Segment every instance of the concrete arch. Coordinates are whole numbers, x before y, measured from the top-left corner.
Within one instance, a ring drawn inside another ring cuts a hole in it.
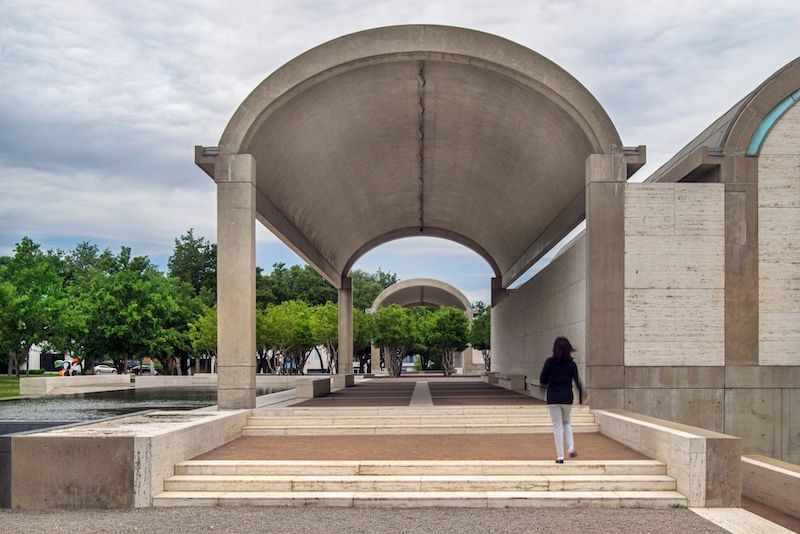
[[[754,157],[759,155],[761,147],[769,132],[785,112],[800,100],[800,57],[778,70],[716,120],[650,176],[645,181],[652,182],[699,181],[727,181],[731,179],[720,168],[724,157]],[[723,174],[715,176],[711,174],[718,172]]]
[[[625,149],[611,120],[592,94],[566,71],[537,53],[499,37],[467,29],[441,26],[413,25],[373,29],[338,38],[314,48],[285,64],[261,82],[236,110],[216,147],[195,147],[195,161],[217,184],[218,301],[219,407],[254,407],[252,356],[255,344],[255,222],[259,220],[339,290],[339,350],[341,355],[353,355],[352,281],[347,275],[354,261],[368,250],[389,240],[412,235],[441,237],[461,243],[480,254],[493,268],[492,289],[498,294],[584,219],[587,209],[587,176],[618,182],[644,162],[644,149]],[[342,357],[333,385],[352,385],[352,358]]]
[[[588,155],[621,149],[621,140],[608,115],[587,89],[559,66],[533,51],[502,38],[477,31],[444,26],[412,25],[373,29],[341,37],[306,52],[281,67],[259,84],[234,113],[215,150],[198,152],[197,163],[211,174],[210,154],[250,154],[255,159],[258,218],[338,288],[356,258],[371,247],[401,235],[429,235],[451,239],[472,248],[488,261],[505,287],[582,219],[585,206],[585,160]],[[504,211],[469,217],[487,205],[502,206]]]
[[[375,299],[370,309],[374,311],[381,307],[393,304],[404,306],[448,306],[457,307],[465,311],[471,319],[473,313],[472,306],[469,300],[463,293],[453,286],[445,282],[437,280],[424,278],[415,278],[398,282],[384,289]]]
[[[350,271],[356,262],[364,255],[375,248],[392,241],[405,238],[420,236],[419,228],[415,227],[394,230],[383,235],[377,237],[365,244],[352,255],[345,265],[344,272],[346,275]],[[447,230],[436,228],[425,228],[425,236],[446,239],[460,244],[470,249],[478,254],[487,262],[494,272],[495,277],[500,277],[501,273],[499,267],[490,254],[478,244],[466,237]]]

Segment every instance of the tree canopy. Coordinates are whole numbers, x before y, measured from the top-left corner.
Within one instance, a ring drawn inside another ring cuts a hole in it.
[[[481,351],[484,361],[486,371],[490,371],[490,367],[491,360],[490,356],[491,342],[491,309],[487,308],[484,312],[476,317],[472,322],[469,337],[469,342],[473,348]]]

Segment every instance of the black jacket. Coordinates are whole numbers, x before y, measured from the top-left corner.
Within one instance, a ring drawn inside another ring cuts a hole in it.
[[[582,388],[578,373],[577,365],[574,360],[570,359],[565,362],[556,362],[553,357],[549,357],[545,362],[540,375],[540,384],[547,387],[546,398],[547,404],[572,404],[574,400],[572,385],[574,379],[580,396],[579,403],[582,403]]]

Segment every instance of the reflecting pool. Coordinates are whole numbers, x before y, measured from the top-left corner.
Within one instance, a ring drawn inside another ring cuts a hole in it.
[[[73,421],[82,421],[99,419],[112,416],[129,414],[146,410],[191,410],[216,404],[216,386],[194,386],[192,387],[156,387],[67,395],[61,395],[0,401],[0,420],[50,421],[54,420]],[[256,387],[258,396],[286,390],[286,387]]]

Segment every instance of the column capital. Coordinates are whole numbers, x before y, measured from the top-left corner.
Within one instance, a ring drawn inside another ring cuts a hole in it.
[[[250,154],[217,154],[214,158],[214,179],[216,183],[256,183],[256,163],[254,157]]]

